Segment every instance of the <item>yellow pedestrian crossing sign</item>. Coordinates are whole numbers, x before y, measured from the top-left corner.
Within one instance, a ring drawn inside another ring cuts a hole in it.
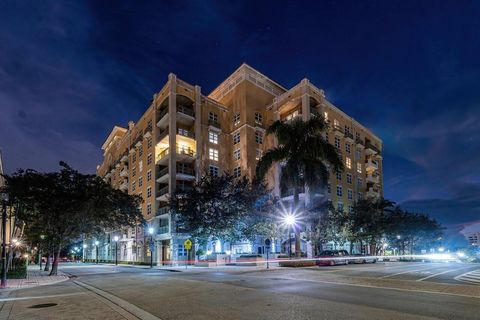
[[[188,239],[184,241],[184,246],[186,250],[190,250],[192,246],[192,241]]]

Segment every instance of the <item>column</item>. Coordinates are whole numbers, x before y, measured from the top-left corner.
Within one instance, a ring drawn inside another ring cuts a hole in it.
[[[196,153],[195,170],[195,174],[197,181],[200,177],[201,173],[201,163],[203,147],[203,141],[201,122],[201,87],[196,85],[195,88],[195,121],[194,128],[196,144]]]

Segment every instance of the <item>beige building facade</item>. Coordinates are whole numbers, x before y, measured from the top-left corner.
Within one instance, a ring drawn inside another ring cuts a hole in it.
[[[194,181],[206,173],[219,174],[227,170],[237,176],[244,175],[252,178],[255,173],[256,164],[261,157],[275,142],[273,138],[265,135],[266,128],[276,120],[288,121],[297,117],[307,120],[313,115],[321,115],[329,122],[329,129],[325,136],[331,144],[337,147],[345,164],[345,171],[340,174],[330,174],[328,192],[316,196],[329,198],[335,206],[350,210],[356,200],[363,198],[382,196],[382,141],[369,130],[343,112],[326,99],[324,92],[305,79],[291,89],[285,88],[246,64],[242,65],[207,96],[203,93],[200,86],[186,83],[171,73],[165,86],[154,95],[151,104],[141,118],[136,123],[130,122],[127,127],[114,127],[102,147],[104,155],[103,163],[97,167],[97,173],[114,187],[143,197],[142,212],[150,227],[154,228],[154,261],[159,264],[179,263],[187,258],[183,242],[187,235],[176,232],[167,205],[169,197],[178,190],[190,189]],[[119,260],[134,261],[148,261],[150,253],[149,246],[150,238],[141,227],[115,232],[119,239]],[[291,196],[287,190],[280,190],[278,166],[267,179],[275,194],[288,201]],[[111,240],[102,245],[106,256],[113,251]]]

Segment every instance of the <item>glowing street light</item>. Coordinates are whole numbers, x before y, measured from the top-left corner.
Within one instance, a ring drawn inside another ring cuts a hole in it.
[[[293,230],[296,222],[296,217],[292,214],[286,214],[288,215],[284,216],[284,222],[287,226],[288,230],[289,244],[289,258],[293,257],[292,256],[292,241],[290,229],[291,227],[293,232]]]
[[[440,252],[444,252],[445,250],[445,248],[443,247],[439,247],[438,250]]]
[[[118,249],[118,244],[119,238],[118,236],[114,236],[115,248],[115,265],[118,265],[118,253],[117,255]]]

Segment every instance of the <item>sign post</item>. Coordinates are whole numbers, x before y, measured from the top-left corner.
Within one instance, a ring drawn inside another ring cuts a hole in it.
[[[185,265],[187,270],[189,258],[189,253],[192,247],[192,241],[190,239],[186,239],[184,242],[184,246],[187,251],[187,257],[186,263]]]
[[[267,251],[267,261],[266,268],[269,269],[269,253],[271,242],[271,240],[267,238],[266,240],[265,238],[265,244]]]

